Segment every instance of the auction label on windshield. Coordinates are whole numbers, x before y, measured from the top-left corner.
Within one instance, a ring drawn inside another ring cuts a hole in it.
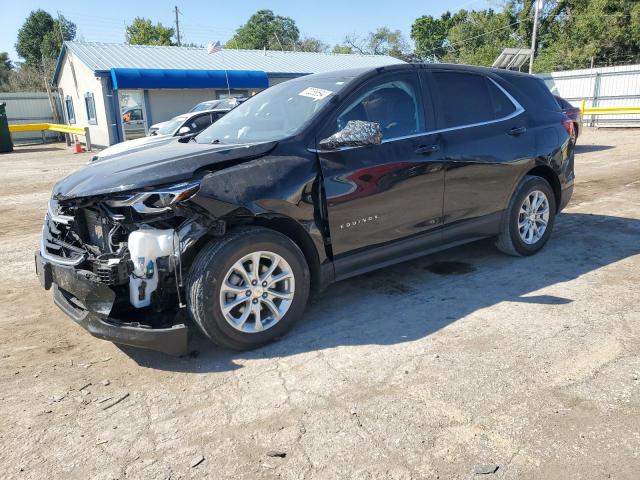
[[[300,95],[311,98],[315,100],[321,100],[332,94],[333,92],[329,90],[313,87],[308,87],[298,94]]]

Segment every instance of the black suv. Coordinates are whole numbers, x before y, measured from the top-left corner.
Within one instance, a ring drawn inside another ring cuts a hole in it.
[[[89,165],[59,182],[54,188],[36,258],[37,271],[46,290],[53,286],[55,303],[95,337],[180,355],[186,349],[189,322],[221,347],[252,349],[284,334],[303,314],[310,291],[345,278],[484,237],[495,237],[497,248],[511,255],[530,255],[541,249],[550,237],[556,214],[568,203],[574,184],[573,147],[569,134],[572,126],[541,79],[526,74],[465,66],[407,64],[310,75],[274,86],[243,103],[195,138],[177,139],[165,145],[140,149]]]

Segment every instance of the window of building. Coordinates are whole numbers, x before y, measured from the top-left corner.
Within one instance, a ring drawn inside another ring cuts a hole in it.
[[[65,99],[65,105],[67,116],[68,121],[71,125],[76,123],[74,107],[73,102],[73,100],[71,96],[66,96]]]
[[[88,122],[90,124],[97,125],[97,119],[95,106],[95,102],[93,93],[87,92],[84,96],[86,110]]]

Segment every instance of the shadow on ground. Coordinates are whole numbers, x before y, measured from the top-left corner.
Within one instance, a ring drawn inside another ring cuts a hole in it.
[[[219,349],[199,335],[194,335],[190,345],[194,352],[190,357],[174,358],[154,352],[120,347],[140,365],[156,369],[198,373],[233,370],[240,367],[234,360],[280,357],[341,346],[364,345],[388,345],[419,340],[478,310],[506,301],[532,304],[561,305],[571,303],[573,299],[534,293],[540,289],[571,280],[600,268],[640,253],[640,220],[610,216],[575,213],[565,213],[558,216],[554,232],[548,245],[537,255],[525,258],[511,257],[499,254],[489,239],[428,256],[334,284],[311,301],[304,318],[289,334],[275,343],[251,352],[232,352]],[[445,267],[453,264],[451,273]]]
[[[586,153],[602,151],[612,149],[616,146],[606,145],[582,145],[578,143],[575,147],[575,153],[577,154],[582,153]]]
[[[19,148],[26,145],[15,145],[12,153],[17,153],[19,154],[24,153],[47,152],[58,151],[62,150],[60,146],[54,146],[48,147],[44,146],[40,147],[24,148]]]

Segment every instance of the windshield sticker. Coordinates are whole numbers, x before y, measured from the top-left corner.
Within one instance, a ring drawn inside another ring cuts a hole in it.
[[[332,91],[314,87],[308,87],[297,95],[308,97],[313,99],[316,101],[322,100],[333,93]]]

